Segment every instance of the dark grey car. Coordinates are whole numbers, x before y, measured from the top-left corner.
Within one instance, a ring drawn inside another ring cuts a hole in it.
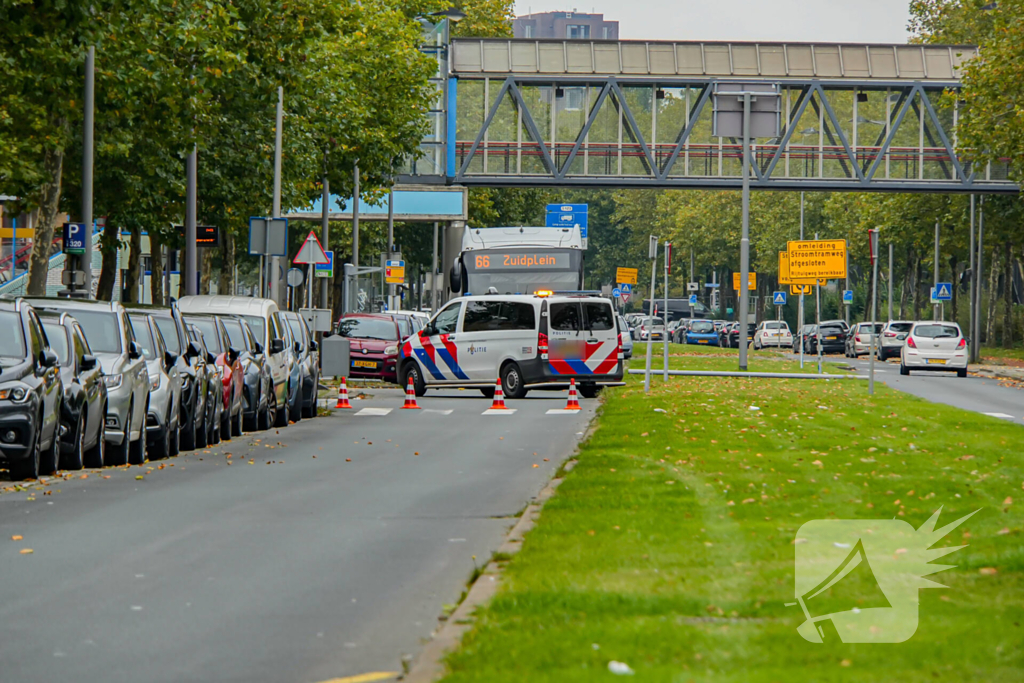
[[[281,315],[291,336],[292,346],[299,372],[298,376],[300,396],[298,397],[302,417],[312,418],[316,416],[316,403],[320,376],[318,344],[313,338],[304,319],[295,312],[285,311]]]

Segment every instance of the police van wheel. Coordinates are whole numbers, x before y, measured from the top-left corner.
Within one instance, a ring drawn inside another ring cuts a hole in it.
[[[518,365],[514,363],[509,363],[501,369],[501,373],[503,392],[506,397],[513,399],[522,399],[528,394],[524,384],[522,372]]]
[[[426,390],[426,385],[421,370],[416,362],[408,362],[403,371],[403,386],[407,387],[411,379],[416,397],[424,397]]]

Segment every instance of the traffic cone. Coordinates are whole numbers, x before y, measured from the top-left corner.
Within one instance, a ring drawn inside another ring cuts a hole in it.
[[[567,405],[565,410],[581,410],[581,407],[578,401],[577,391],[574,379],[571,379]]]
[[[413,379],[410,376],[407,386],[405,403],[402,407],[402,409],[421,409],[417,404]]]
[[[342,376],[337,403],[335,407],[337,409],[353,409],[349,401],[346,380]]]
[[[491,408],[491,410],[509,410],[505,404],[501,380],[499,376],[496,382],[495,391]]]

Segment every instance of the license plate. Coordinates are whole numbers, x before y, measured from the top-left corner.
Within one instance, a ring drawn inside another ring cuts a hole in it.
[[[377,367],[377,363],[375,361],[357,360],[353,360],[352,363],[352,367],[363,368],[367,368],[374,369]]]
[[[698,344],[707,344],[710,342],[707,340],[698,340]]]
[[[948,362],[944,359],[926,359],[928,364],[944,365]]]
[[[828,341],[833,341],[837,340],[837,337],[835,336],[831,336],[824,338]]]

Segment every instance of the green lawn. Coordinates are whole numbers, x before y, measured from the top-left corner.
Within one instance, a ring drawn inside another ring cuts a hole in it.
[[[607,395],[598,428],[508,567],[502,588],[450,659],[446,682],[566,682],[616,679],[607,669],[610,659],[628,663],[642,681],[691,681],[1021,681],[1024,670],[1024,583],[1022,430],[1019,426],[918,400],[881,387],[872,399],[861,381],[691,379],[655,380],[651,397],[645,397],[640,376]],[[804,617],[794,602],[794,539],[803,522],[825,518],[904,519],[917,528],[942,505],[941,526],[981,507],[981,511],[937,545],[970,545],[944,560],[958,567],[932,577],[950,588],[920,590],[920,626],[909,642],[880,645],[810,644],[795,632]],[[701,370],[726,362],[701,358],[673,346],[672,366]]]
[[[983,347],[980,353],[982,360],[1024,360],[1024,347],[1015,347],[1010,349],[1006,349],[1001,347]]]

